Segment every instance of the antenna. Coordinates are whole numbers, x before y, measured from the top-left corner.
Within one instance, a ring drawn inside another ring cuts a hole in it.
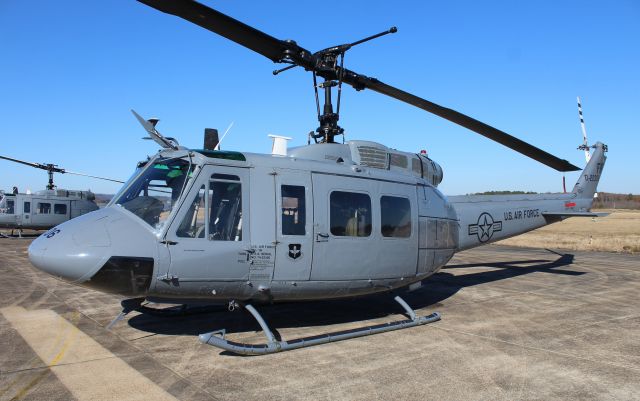
[[[586,162],[588,163],[590,159],[590,154],[585,125],[582,111],[581,102],[579,97],[577,97],[578,110],[583,137],[583,144],[576,149],[580,150],[584,150],[585,154]]]
[[[220,145],[222,141],[225,137],[232,127],[234,123],[234,121],[232,121],[220,139],[217,145],[215,146],[214,150],[220,150]]]
[[[268,136],[273,139],[272,148],[272,155],[287,156],[287,142],[293,138],[289,137],[282,136],[270,134]]]

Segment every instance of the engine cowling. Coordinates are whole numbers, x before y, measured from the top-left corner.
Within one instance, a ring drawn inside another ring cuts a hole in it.
[[[443,176],[443,170],[441,166],[437,163],[426,156],[420,153],[419,157],[422,164],[422,176],[434,186],[438,186],[442,182]]]

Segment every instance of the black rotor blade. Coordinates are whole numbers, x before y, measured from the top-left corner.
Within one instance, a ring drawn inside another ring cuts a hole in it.
[[[19,163],[30,166],[38,168],[42,168],[40,164],[28,162],[17,159],[12,158],[3,156],[0,156],[0,159],[3,159]]]
[[[34,163],[21,160],[3,156],[0,156],[0,159],[3,159],[15,162],[33,167],[49,171],[50,170],[54,172],[64,172],[64,170],[54,166],[55,165],[50,165],[38,163]]]
[[[319,67],[316,57],[293,42],[282,41],[193,0],[137,0],[160,11],[178,16],[246,47],[276,62],[287,60],[301,66],[307,70],[315,70],[319,76],[332,80],[338,79],[337,69]],[[469,129],[559,171],[575,171],[580,169],[567,161],[559,158],[504,132],[454,110],[436,104],[371,78],[345,69],[342,81],[359,90],[367,88],[410,104]]]
[[[451,109],[436,104],[386,84],[378,80],[345,69],[343,81],[351,85],[358,90],[367,88],[405,102],[471,130],[535,160],[559,171],[576,171],[581,169],[570,163],[513,136],[468,116]]]
[[[189,0],[137,0],[140,2],[160,11],[180,17],[226,38],[252,50],[270,59],[276,63],[287,57],[287,50],[298,47],[294,44],[280,40],[195,1]]]

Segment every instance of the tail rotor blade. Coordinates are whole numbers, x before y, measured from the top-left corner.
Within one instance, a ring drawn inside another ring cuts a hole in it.
[[[583,143],[578,149],[584,150],[585,154],[586,162],[588,163],[590,159],[590,152],[587,137],[586,129],[584,121],[581,103],[580,97],[577,97],[578,110],[583,138]]]

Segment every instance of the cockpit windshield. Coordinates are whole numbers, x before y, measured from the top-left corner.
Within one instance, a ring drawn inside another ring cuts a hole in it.
[[[120,194],[114,203],[120,205],[136,215],[156,229],[160,229],[170,215],[194,170],[194,166],[188,159],[176,158],[164,159],[160,158],[150,162],[146,169],[135,178],[125,191]]]
[[[0,195],[0,214],[14,214],[14,199],[15,198],[4,195]]]

